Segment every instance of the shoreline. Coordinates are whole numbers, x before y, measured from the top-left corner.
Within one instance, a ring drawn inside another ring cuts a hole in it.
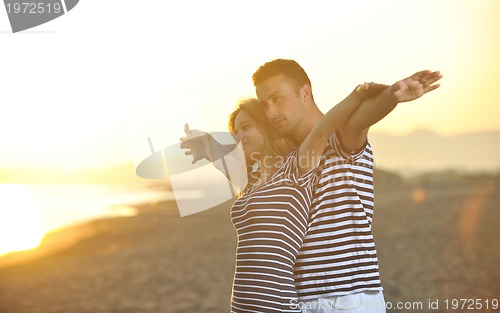
[[[175,200],[164,200],[162,201],[128,205],[136,210],[136,214],[129,216],[115,216],[95,218],[52,231],[46,233],[39,246],[33,249],[14,252],[0,256],[0,269],[5,267],[22,265],[26,263],[35,262],[40,259],[46,257],[64,250],[69,249],[80,242],[89,238],[101,235],[101,227],[104,225],[117,223],[121,220],[132,220],[147,217],[170,218],[181,218],[177,205]],[[221,217],[229,219],[229,211],[227,206],[231,204],[233,200],[228,201],[211,209],[197,213],[191,216],[181,217],[184,219],[188,218],[209,217]]]
[[[98,224],[112,223],[119,220],[134,218],[146,215],[158,215],[172,217],[176,217],[177,206],[174,200],[167,200],[156,203],[133,204],[128,206],[135,209],[137,213],[131,216],[115,216],[95,218],[69,225],[59,229],[47,232],[42,239],[39,246],[29,250],[17,251],[5,254],[0,256],[0,268],[12,266],[22,265],[26,263],[34,262],[42,258],[47,257],[54,253],[68,249],[82,241],[91,237],[100,235],[98,229]]]

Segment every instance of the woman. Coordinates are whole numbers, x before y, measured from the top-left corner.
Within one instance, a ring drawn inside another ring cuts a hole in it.
[[[257,99],[253,98],[247,98],[239,101],[235,109],[229,116],[228,128],[234,139],[241,145],[233,151],[226,146],[219,143],[210,135],[198,130],[190,130],[187,123],[185,127],[186,137],[181,138],[181,148],[189,149],[186,155],[193,155],[193,164],[199,160],[205,158],[210,161],[228,177],[239,189],[245,189],[250,178],[264,180],[282,163],[293,147],[291,143],[280,135],[267,119],[263,110]],[[229,172],[238,174],[229,176]],[[236,125],[241,125],[237,130]],[[221,161],[223,157],[225,164]],[[250,182],[255,185],[255,181]]]
[[[346,121],[363,99],[378,93],[383,87],[376,85],[364,84],[356,89],[345,99],[329,111],[315,127],[299,147],[292,149],[286,140],[280,137],[268,121],[257,99],[248,99],[240,103],[229,119],[229,130],[242,146],[246,163],[247,184],[231,208],[231,220],[237,232],[237,255],[232,297],[232,312],[302,312],[297,306],[297,298],[293,277],[293,266],[307,228],[308,210],[311,205],[314,172],[330,134]],[[213,161],[216,155],[224,154],[224,147],[216,144],[214,140],[208,136],[200,136],[200,131],[192,131],[187,127],[182,147],[192,149],[185,154],[193,154],[194,162],[203,157]]]

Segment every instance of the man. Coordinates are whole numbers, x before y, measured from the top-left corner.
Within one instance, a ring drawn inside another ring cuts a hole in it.
[[[414,100],[439,87],[436,83],[442,76],[439,72],[422,71],[389,86],[378,96],[365,100],[340,129],[332,135],[324,151],[323,158],[318,169],[319,180],[315,187],[313,203],[309,213],[308,230],[294,267],[294,277],[300,303],[294,304],[301,307],[304,312],[334,312],[338,309],[342,312],[385,312],[385,306],[379,274],[378,261],[371,228],[373,212],[373,157],[370,145],[367,140],[369,127],[379,121],[394,109],[398,103]],[[268,118],[282,135],[299,145],[323,115],[314,102],[310,80],[301,66],[292,60],[277,59],[261,66],[252,76],[258,98],[266,112]]]

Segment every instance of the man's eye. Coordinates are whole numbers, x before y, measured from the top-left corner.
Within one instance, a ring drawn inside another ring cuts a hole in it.
[[[279,102],[280,102],[282,98],[281,96],[277,96],[273,98],[273,102],[276,102],[274,103]]]

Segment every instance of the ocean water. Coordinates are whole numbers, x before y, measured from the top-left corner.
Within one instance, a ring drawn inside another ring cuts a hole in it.
[[[66,184],[62,185],[42,184],[37,185],[19,184],[0,184],[0,255],[10,252],[36,247],[46,233],[99,218],[122,216],[131,216],[138,213],[133,205],[138,205],[175,199],[173,193],[169,190],[160,186],[152,188],[142,184]]]

